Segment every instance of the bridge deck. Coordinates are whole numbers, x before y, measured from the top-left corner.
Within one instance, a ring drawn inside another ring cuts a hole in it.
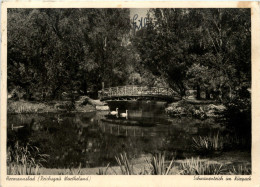
[[[99,91],[99,98],[104,101],[105,100],[117,100],[146,99],[144,98],[149,99],[170,100],[178,100],[178,95],[170,88],[159,87],[155,87],[139,86],[131,85],[129,86],[125,86],[113,87],[107,88],[101,91]]]

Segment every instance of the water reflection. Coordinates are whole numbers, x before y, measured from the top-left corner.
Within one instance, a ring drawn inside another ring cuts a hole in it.
[[[210,128],[200,127],[201,121],[186,118],[178,119],[172,119],[163,114],[153,113],[153,114],[131,108],[129,111],[129,119],[113,116],[109,116],[107,112],[99,112],[72,114],[56,114],[8,115],[8,144],[11,145],[17,140],[24,142],[29,142],[33,145],[37,146],[44,153],[50,155],[48,162],[44,163],[44,167],[53,168],[78,167],[80,163],[82,167],[91,167],[106,166],[109,161],[111,165],[115,164],[114,156],[124,151],[132,158],[137,158],[144,154],[160,151],[167,151],[169,156],[173,155],[180,158],[184,157],[188,154],[191,154],[189,147],[193,136],[207,134]],[[23,126],[23,128],[14,128],[18,126]]]

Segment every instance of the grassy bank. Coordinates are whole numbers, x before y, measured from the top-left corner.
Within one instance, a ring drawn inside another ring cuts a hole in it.
[[[7,112],[10,113],[37,113],[50,112],[54,112],[56,111],[54,107],[54,106],[51,105],[46,103],[40,103],[24,101],[25,100],[16,101],[8,100],[7,108]]]
[[[82,105],[78,104],[77,103],[72,105],[71,102],[63,101],[59,101],[43,102],[43,103],[28,101],[22,100],[16,101],[12,100],[8,100],[7,107],[7,112],[11,114],[33,113],[47,113],[66,112],[85,112],[94,111],[95,107],[89,104]]]

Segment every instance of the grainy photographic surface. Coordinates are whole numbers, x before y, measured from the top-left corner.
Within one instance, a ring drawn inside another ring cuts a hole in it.
[[[249,8],[157,8],[153,9],[145,8],[69,8],[7,8],[7,84],[8,94],[7,113],[7,175],[14,175],[186,175],[251,175],[251,16]]]

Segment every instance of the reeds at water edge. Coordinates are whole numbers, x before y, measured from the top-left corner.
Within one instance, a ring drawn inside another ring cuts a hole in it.
[[[133,175],[134,173],[133,169],[133,165],[131,164],[130,163],[127,156],[125,152],[122,155],[122,152],[119,156],[115,156],[116,161],[120,168],[122,173],[122,175]]]
[[[10,175],[40,175],[39,168],[43,166],[42,165],[41,162],[45,162],[48,155],[39,153],[39,149],[35,146],[25,145],[27,146],[21,146],[20,147],[19,142],[16,142],[14,147],[12,150],[9,146],[8,148],[7,157],[7,174]]]
[[[215,133],[217,134],[204,136],[194,137],[192,139],[192,144],[191,146],[193,150],[199,153],[206,154],[215,151],[221,151],[223,149],[224,145],[224,139],[223,137],[219,135],[219,132]]]
[[[222,166],[221,164],[211,163],[208,161],[203,161],[198,158],[194,158],[192,157],[191,159],[187,159],[183,162],[181,163],[180,167],[181,173],[179,174],[186,175],[217,175],[222,174],[225,170]]]
[[[108,173],[107,172],[110,164],[109,162],[105,169],[99,168],[99,170],[97,174],[98,175],[107,175]]]
[[[39,171],[40,166],[38,165],[32,166],[34,165],[28,164],[18,164],[12,163],[7,166],[7,174],[10,175],[40,175],[41,173]]]
[[[248,151],[248,145],[251,143],[246,140],[246,138],[240,135],[240,136],[235,133],[231,134],[226,134],[224,135],[219,132],[212,134],[211,133],[205,136],[201,136],[193,137],[192,140],[191,149],[201,155],[207,155],[213,153],[215,153],[227,150],[243,149],[247,149]]]
[[[97,175],[110,175],[114,174],[127,175],[168,175],[173,173],[177,170],[176,174],[187,175],[221,175],[225,174],[234,175],[249,175],[252,173],[251,166],[247,165],[238,165],[222,164],[215,162],[200,159],[199,157],[182,160],[176,162],[172,159],[171,161],[165,159],[165,153],[160,152],[152,156],[149,160],[145,159],[146,163],[142,163],[142,169],[138,168],[137,166],[132,164],[126,152],[124,152],[115,157],[116,161],[119,167],[110,167],[110,163],[104,168],[99,168]],[[9,145],[7,153],[7,175],[40,175],[42,167],[42,162],[45,162],[48,155],[40,154],[38,147],[28,145],[22,146],[17,141],[12,149]],[[59,173],[61,175],[83,175],[83,171],[80,164],[77,168],[62,169]],[[171,171],[175,169],[175,171]]]
[[[155,156],[153,156],[151,161],[150,164],[152,167],[152,174],[155,175],[168,175],[172,167],[173,162],[173,158],[171,161],[169,165],[167,166],[166,167],[165,154],[163,153],[157,153],[159,154],[155,154]]]
[[[238,165],[239,166],[234,166],[229,170],[229,174],[232,175],[251,175],[252,173],[251,167],[250,169],[248,166]]]
[[[82,174],[81,164],[79,164],[78,168],[73,169],[75,168],[64,169],[64,171],[60,172],[59,171],[59,175],[82,175],[83,173]]]

